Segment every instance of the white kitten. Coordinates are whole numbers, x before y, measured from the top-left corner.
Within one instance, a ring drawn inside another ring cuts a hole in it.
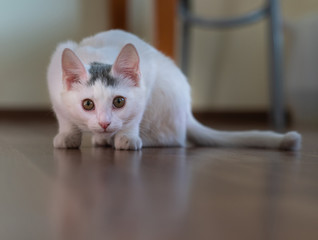
[[[278,148],[288,150],[299,150],[301,142],[301,136],[296,132],[290,132],[284,135],[272,132],[251,131],[243,132],[224,132],[213,130],[198,123],[193,116],[191,110],[190,88],[186,78],[173,62],[158,51],[137,37],[129,33],[117,30],[111,30],[85,39],[78,44],[70,41],[60,44],[53,55],[48,70],[48,83],[50,95],[54,110],[59,123],[59,132],[54,139],[54,146],[58,148],[75,148],[80,147],[82,132],[88,131],[93,133],[93,144],[97,146],[111,145],[116,149],[129,149],[136,150],[144,147],[161,146],[185,146],[187,139],[194,144],[202,146],[249,147]]]

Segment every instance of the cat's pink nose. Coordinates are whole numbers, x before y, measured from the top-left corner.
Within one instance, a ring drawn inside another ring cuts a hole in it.
[[[99,122],[99,124],[105,131],[107,128],[110,124],[110,122]]]

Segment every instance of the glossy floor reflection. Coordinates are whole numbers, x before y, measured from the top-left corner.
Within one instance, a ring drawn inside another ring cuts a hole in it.
[[[184,220],[186,214],[189,186],[189,175],[186,168],[183,149],[169,150],[178,155],[175,159],[165,160],[165,154],[157,150],[144,158],[142,152],[126,152],[97,148],[86,151],[72,151],[54,150],[54,157],[58,167],[58,171],[54,189],[53,211],[57,214],[55,219],[58,227],[59,239],[99,239],[98,237],[107,236],[111,239],[131,239],[132,235],[136,239],[169,239],[168,237],[173,236]],[[155,167],[151,161],[156,161]],[[165,163],[160,163],[162,158]]]
[[[318,132],[304,130],[304,149],[297,153],[249,149],[175,148],[164,148],[144,149],[138,152],[128,151],[115,151],[109,148],[92,148],[87,138],[81,150],[54,150],[51,143],[56,127],[53,122],[2,122],[0,128],[0,240],[31,239],[77,240],[122,239],[154,240],[203,239],[269,239],[295,239],[318,240],[318,150],[317,146]]]

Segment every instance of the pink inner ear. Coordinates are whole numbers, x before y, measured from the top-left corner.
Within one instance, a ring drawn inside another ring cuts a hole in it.
[[[70,90],[75,83],[82,83],[80,82],[87,78],[87,75],[86,70],[80,59],[77,57],[73,51],[67,48],[63,51],[62,57],[62,61],[63,79],[65,83],[67,90]]]
[[[135,47],[131,44],[128,44],[123,47],[116,60],[112,68],[112,72],[115,77],[121,77],[133,81],[134,86],[138,86],[139,84],[140,77],[139,62],[139,56]]]

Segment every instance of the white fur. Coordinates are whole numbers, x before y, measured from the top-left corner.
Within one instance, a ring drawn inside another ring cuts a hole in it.
[[[97,146],[111,145],[117,149],[129,149],[136,150],[142,147],[161,146],[186,146],[187,136],[192,143],[203,146],[248,147],[278,148],[288,150],[296,150],[300,148],[301,137],[298,133],[292,132],[285,135],[272,132],[249,131],[245,132],[221,132],[206,127],[197,122],[192,115],[191,110],[190,88],[186,78],[171,60],[137,37],[129,33],[118,30],[111,30],[85,39],[78,44],[71,41],[59,44],[53,55],[48,70],[48,85],[53,108],[59,122],[59,132],[54,141],[54,146],[60,148],[80,147],[82,131],[88,131],[93,133],[93,144]],[[63,81],[61,62],[62,51],[66,48],[71,49],[80,59],[87,70],[90,62],[99,62],[109,64],[113,64],[124,46],[129,43],[133,44],[137,50],[140,60],[140,80],[138,86],[130,86],[124,82],[117,87],[106,87],[98,81],[91,87],[77,85],[71,90],[66,90]],[[123,96],[127,98],[126,104],[123,109],[112,109],[112,99],[116,96]],[[96,110],[88,113],[82,109],[81,103],[84,98],[94,99]],[[107,121],[111,122],[105,133],[98,123],[100,121]]]

